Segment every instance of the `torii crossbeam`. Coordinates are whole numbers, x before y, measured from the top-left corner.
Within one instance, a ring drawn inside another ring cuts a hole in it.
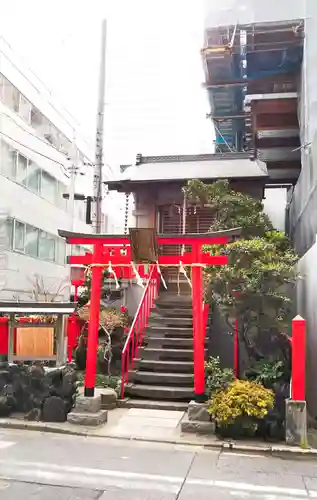
[[[241,232],[240,227],[220,232],[179,235],[157,234],[157,242],[159,246],[166,245],[182,245],[191,246],[191,252],[187,252],[182,255],[164,256],[158,256],[158,266],[174,266],[179,267],[181,264],[192,267],[193,332],[194,360],[194,390],[197,401],[203,399],[205,394],[204,360],[204,348],[205,328],[203,318],[203,270],[204,266],[226,265],[228,261],[227,255],[212,255],[202,252],[202,245],[224,245],[238,238]],[[66,239],[67,243],[73,245],[93,245],[93,251],[82,256],[72,256],[68,259],[71,266],[82,265],[91,266],[91,281],[90,314],[88,329],[87,355],[85,383],[85,396],[94,397],[96,376],[101,287],[102,270],[111,264],[112,268],[131,269],[131,259],[130,238],[126,235],[92,234],[77,233],[59,230],[59,235]]]

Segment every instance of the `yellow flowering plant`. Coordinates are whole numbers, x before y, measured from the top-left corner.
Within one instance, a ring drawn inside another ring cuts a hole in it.
[[[246,380],[240,380],[236,379],[228,387],[215,393],[212,398],[208,403],[208,410],[214,419],[218,427],[226,427],[238,423],[245,428],[251,427],[256,431],[257,425],[256,421],[264,418],[273,407],[275,399],[273,391],[264,387],[262,384]]]

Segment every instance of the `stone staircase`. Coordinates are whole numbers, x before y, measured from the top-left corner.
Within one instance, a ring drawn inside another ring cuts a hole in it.
[[[193,397],[193,334],[192,301],[190,295],[179,295],[169,292],[163,292],[156,301],[156,305],[151,314],[148,327],[143,338],[143,346],[139,348],[138,359],[134,360],[134,369],[129,370],[129,383],[125,389],[126,398],[122,406],[145,408],[186,410],[188,403]]]

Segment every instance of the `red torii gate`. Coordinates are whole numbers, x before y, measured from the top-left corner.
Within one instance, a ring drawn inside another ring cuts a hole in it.
[[[175,235],[157,234],[157,245],[185,245],[193,247],[191,253],[184,253],[183,255],[159,256],[158,265],[179,267],[181,263],[185,266],[192,266],[193,333],[194,359],[194,391],[197,400],[203,399],[205,390],[204,363],[204,349],[205,327],[203,319],[203,288],[202,271],[204,266],[219,265],[227,265],[228,257],[224,255],[213,256],[202,252],[202,245],[224,245],[240,235],[241,229],[237,228],[219,232],[199,234]],[[88,331],[86,370],[84,395],[88,397],[94,397],[97,361],[98,338],[101,291],[101,281],[103,269],[110,265],[123,270],[131,267],[130,238],[126,235],[90,234],[77,233],[59,230],[59,235],[66,239],[67,243],[73,245],[93,245],[93,252],[80,256],[70,256],[69,261],[70,265],[78,265],[91,266],[91,284],[90,311]]]

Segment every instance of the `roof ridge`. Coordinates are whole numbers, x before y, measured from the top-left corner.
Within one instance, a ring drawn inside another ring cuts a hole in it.
[[[227,160],[230,159],[253,159],[252,154],[244,152],[229,152],[227,153],[215,153],[199,154],[171,155],[149,156],[142,156],[140,153],[137,158],[137,164],[158,163],[184,162],[199,161]]]

